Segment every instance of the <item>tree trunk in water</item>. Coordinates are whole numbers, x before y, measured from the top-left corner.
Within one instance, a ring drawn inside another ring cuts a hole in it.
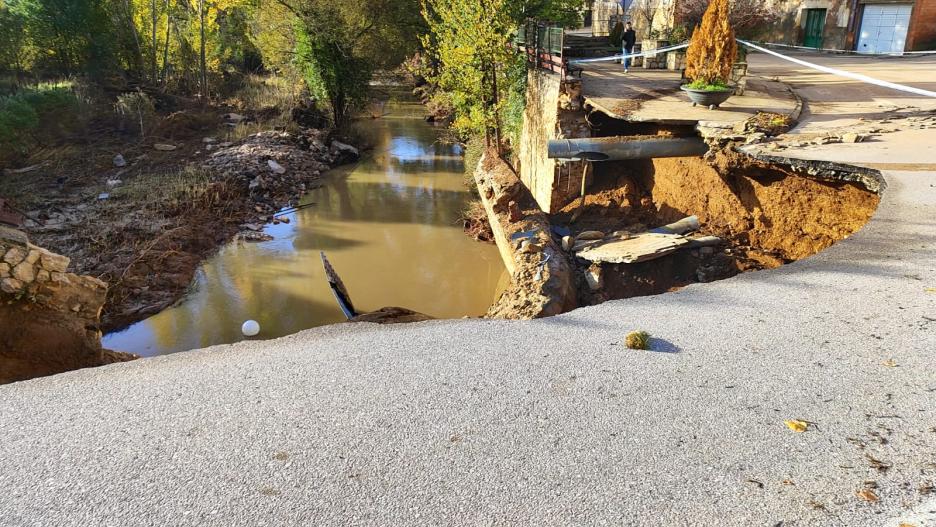
[[[201,82],[201,96],[204,102],[208,95],[207,83],[206,62],[205,31],[205,0],[199,0],[200,32],[200,60]]]

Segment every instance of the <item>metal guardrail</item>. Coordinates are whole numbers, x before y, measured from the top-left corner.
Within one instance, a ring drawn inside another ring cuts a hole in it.
[[[556,25],[531,20],[518,29],[514,42],[519,52],[526,55],[528,63],[539,69],[558,73],[564,77],[567,70],[567,65],[563,55],[564,35],[564,27]]]

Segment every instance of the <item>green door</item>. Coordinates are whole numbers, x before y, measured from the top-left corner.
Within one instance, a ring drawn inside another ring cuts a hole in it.
[[[806,9],[806,20],[804,41],[803,45],[807,47],[818,48],[822,48],[823,33],[827,9]]]

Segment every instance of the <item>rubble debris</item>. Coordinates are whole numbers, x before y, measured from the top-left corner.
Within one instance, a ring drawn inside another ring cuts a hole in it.
[[[126,166],[127,162],[122,154],[119,153],[114,156],[113,161],[113,165],[116,167],[121,168]]]

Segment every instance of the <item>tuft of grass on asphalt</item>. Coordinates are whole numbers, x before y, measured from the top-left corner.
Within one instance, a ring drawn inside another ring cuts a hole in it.
[[[628,348],[638,350],[645,350],[649,349],[650,334],[648,332],[640,330],[642,331],[633,331],[627,334],[625,339],[625,343]]]

